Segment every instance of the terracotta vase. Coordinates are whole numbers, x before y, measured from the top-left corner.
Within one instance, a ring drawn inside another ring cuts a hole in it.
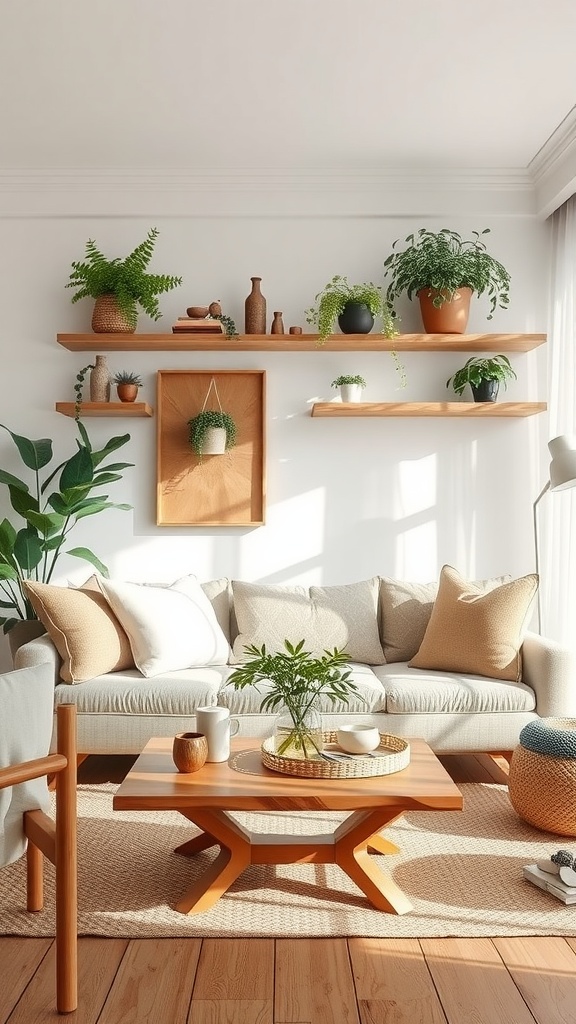
[[[184,773],[192,773],[198,771],[205,764],[208,753],[208,743],[205,735],[194,732],[186,732],[175,736],[173,742],[173,760],[179,772]]]
[[[281,311],[275,311],[273,320],[271,326],[271,334],[285,334],[284,325]]]
[[[138,386],[130,383],[123,383],[116,386],[117,390],[117,394],[120,401],[130,403],[135,401],[138,395]]]
[[[130,325],[119,308],[114,294],[104,294],[96,297],[92,318],[92,330],[96,333],[135,333],[135,327]]]
[[[266,300],[262,294],[260,288],[260,283],[262,279],[259,277],[251,277],[252,289],[245,301],[245,334],[266,334]]]
[[[461,287],[454,293],[453,298],[447,300],[437,307],[433,303],[434,298],[439,294],[438,290],[423,288],[417,292],[420,303],[421,314],[425,332],[432,334],[461,334],[465,333],[468,321],[472,289],[465,287]]]
[[[110,402],[110,397],[111,379],[106,360],[105,355],[97,355],[94,368],[90,371],[90,401],[95,403],[102,402]]]

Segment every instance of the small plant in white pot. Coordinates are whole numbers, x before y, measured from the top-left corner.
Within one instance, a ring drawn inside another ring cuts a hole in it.
[[[362,399],[362,391],[367,385],[363,377],[359,375],[340,375],[330,385],[334,388],[339,388],[342,402],[346,403],[355,402],[360,402]]]
[[[198,415],[188,421],[189,431],[189,443],[198,456],[223,454],[235,445],[237,433],[235,422],[229,414],[221,410],[202,410]]]

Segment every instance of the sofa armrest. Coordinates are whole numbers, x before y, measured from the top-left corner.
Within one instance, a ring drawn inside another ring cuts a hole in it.
[[[17,650],[14,661],[16,669],[20,668],[35,667],[39,665],[49,663],[53,672],[55,686],[60,680],[60,670],[61,660],[55,647],[47,633],[23,645]]]
[[[576,652],[538,634],[528,632],[522,647],[522,681],[531,687],[536,695],[536,712],[542,717],[576,717]]]

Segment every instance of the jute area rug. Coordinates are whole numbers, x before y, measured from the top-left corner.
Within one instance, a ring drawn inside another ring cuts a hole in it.
[[[463,784],[464,812],[409,812],[385,833],[403,850],[401,854],[377,859],[408,895],[415,909],[402,917],[376,911],[343,872],[335,865],[254,866],[246,871],[211,910],[189,917],[176,913],[171,906],[216,854],[215,848],[190,859],[174,854],[172,850],[197,830],[178,813],[112,812],[113,784],[79,787],[79,897],[81,934],[120,937],[348,936],[401,937],[463,936],[576,935],[576,906],[568,907],[522,879],[522,867],[565,847],[576,853],[576,842],[535,830],[520,821],[510,805],[505,785]],[[41,937],[54,934],[52,867],[46,866],[46,910],[33,916],[25,911],[24,859],[0,871],[0,933]],[[325,832],[346,815],[324,813],[238,815],[239,820],[262,831]]]

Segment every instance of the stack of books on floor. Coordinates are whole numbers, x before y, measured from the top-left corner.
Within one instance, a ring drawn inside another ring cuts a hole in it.
[[[223,333],[223,326],[220,320],[216,319],[206,318],[179,317],[176,322],[172,325],[172,333],[190,333],[194,332],[203,333]]]
[[[560,877],[559,874],[552,874],[547,871],[543,870],[536,864],[531,864],[523,867],[523,874],[524,878],[540,888],[548,892],[567,905],[576,904],[576,886],[567,885]]]

